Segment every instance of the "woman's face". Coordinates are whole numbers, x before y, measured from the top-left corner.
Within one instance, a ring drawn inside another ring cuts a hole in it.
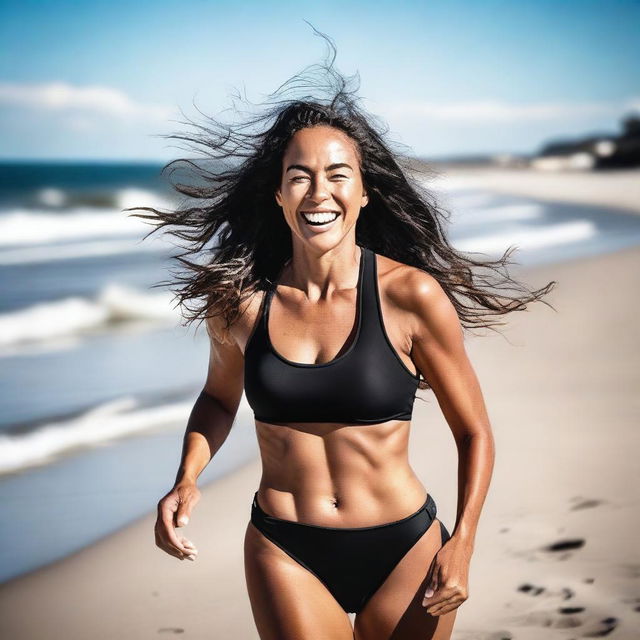
[[[341,131],[325,124],[298,130],[289,142],[283,158],[281,184],[275,194],[278,205],[282,207],[284,216],[294,235],[303,243],[324,250],[334,248],[350,231],[355,235],[355,226],[361,208],[369,202],[364,190],[355,143]]]

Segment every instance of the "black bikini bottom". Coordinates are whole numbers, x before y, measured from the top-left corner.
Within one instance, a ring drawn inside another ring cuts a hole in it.
[[[318,578],[328,589],[346,612],[358,613],[372,596],[399,562],[429,528],[436,517],[436,504],[429,494],[422,507],[412,514],[400,520],[378,525],[354,528],[326,527],[296,522],[275,517],[264,512],[258,503],[256,491],[251,510],[251,521],[265,536]],[[445,526],[440,522],[442,544],[451,537]],[[429,567],[424,567],[426,576]]]

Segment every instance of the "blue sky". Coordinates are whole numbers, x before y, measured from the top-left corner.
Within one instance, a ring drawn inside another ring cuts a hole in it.
[[[181,130],[180,109],[191,119],[201,119],[192,101],[205,113],[216,114],[230,105],[229,93],[236,87],[244,90],[252,101],[259,102],[294,73],[325,58],[326,46],[304,19],[335,40],[338,52],[335,66],[345,75],[359,71],[364,106],[388,123],[390,136],[418,155],[435,156],[468,153],[530,152],[552,137],[618,130],[620,116],[640,107],[640,37],[640,1],[438,0],[379,2],[217,2],[208,0],[76,2],[22,0],[2,3],[0,10],[0,158],[69,158],[165,160],[181,155],[172,142],[156,136]]]

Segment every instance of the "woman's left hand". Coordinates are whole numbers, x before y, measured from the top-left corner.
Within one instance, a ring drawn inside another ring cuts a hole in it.
[[[452,536],[437,552],[431,564],[427,578],[427,585],[422,605],[427,607],[427,612],[433,616],[443,615],[459,607],[468,597],[468,578],[472,547],[467,543]]]

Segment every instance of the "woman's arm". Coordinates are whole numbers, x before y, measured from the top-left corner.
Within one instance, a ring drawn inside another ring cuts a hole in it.
[[[243,391],[243,375],[244,357],[237,343],[230,336],[224,341],[220,339],[221,332],[216,319],[207,319],[207,329],[210,339],[210,352],[207,378],[203,389],[196,401],[190,415],[184,437],[181,459],[175,482],[176,485],[183,482],[195,483],[197,478],[226,440],[232,427]]]
[[[196,484],[196,479],[225,441],[231,429],[243,391],[243,376],[244,356],[234,340],[219,340],[220,331],[209,319],[206,327],[210,337],[210,356],[206,383],[191,412],[183,441],[183,448],[178,472],[173,488],[158,502],[158,514],[154,529],[156,545],[169,554],[183,560],[187,558],[194,561],[199,551],[191,541],[176,532],[177,528],[188,524],[192,510],[200,499],[200,492]]]
[[[494,441],[490,423],[479,383],[465,350],[461,325],[455,308],[436,279],[422,271],[413,270],[409,281],[413,324],[411,357],[432,388],[452,432],[459,452],[457,517],[450,541],[446,544],[447,550],[438,554],[443,565],[436,563],[433,584],[426,590],[426,598],[431,600],[428,611],[434,615],[445,613],[457,606],[468,597],[468,559],[471,555],[481,510],[487,494],[495,459]],[[432,599],[433,593],[437,588],[438,594]]]

